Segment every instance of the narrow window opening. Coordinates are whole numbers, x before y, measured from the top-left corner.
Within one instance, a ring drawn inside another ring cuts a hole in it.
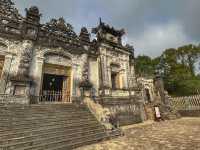
[[[117,73],[112,73],[111,76],[112,85],[112,89],[116,89],[117,87],[116,83],[117,77]]]
[[[1,80],[3,70],[4,62],[5,58],[2,56],[0,56],[0,78]]]

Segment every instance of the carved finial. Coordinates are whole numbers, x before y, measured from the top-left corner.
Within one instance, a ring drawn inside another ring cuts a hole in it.
[[[50,22],[46,23],[43,27],[48,30],[55,33],[55,32],[60,35],[69,37],[76,38],[77,36],[76,34],[73,30],[73,28],[71,24],[65,22],[64,18],[62,17],[58,19],[51,19]]]
[[[39,23],[40,21],[41,13],[40,15],[39,10],[37,6],[31,6],[28,10],[27,8],[25,9],[26,13],[26,20],[30,21],[34,23]]]
[[[99,23],[102,24],[102,21],[100,16],[99,21]]]
[[[80,37],[81,41],[86,42],[90,42],[90,35],[86,27],[82,27],[81,30],[79,37]]]

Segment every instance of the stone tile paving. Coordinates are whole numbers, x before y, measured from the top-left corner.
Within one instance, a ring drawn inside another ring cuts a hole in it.
[[[139,124],[126,127],[123,128],[125,135],[125,136],[95,144],[83,147],[76,149],[77,150],[200,150],[200,118],[181,118],[181,119],[169,121],[157,122],[159,123],[151,122],[146,122],[142,124]]]

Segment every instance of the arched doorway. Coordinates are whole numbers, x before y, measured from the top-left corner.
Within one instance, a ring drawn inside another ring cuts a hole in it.
[[[58,51],[48,51],[48,52],[44,54],[44,62],[43,66],[41,86],[40,95],[40,102],[71,102],[71,98],[72,80],[72,66],[71,57],[65,54],[64,52],[62,53]]]
[[[46,63],[44,65],[43,77],[41,90],[41,94],[40,101],[43,102],[70,102],[71,88],[71,67]]]
[[[120,82],[121,84],[120,79],[120,65],[111,63],[110,67],[111,71],[110,73],[111,77],[110,75],[111,82],[111,86],[113,90],[120,89],[121,87],[121,86]]]

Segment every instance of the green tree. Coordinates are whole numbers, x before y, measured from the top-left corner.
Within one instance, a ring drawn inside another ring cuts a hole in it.
[[[153,66],[152,65],[152,59],[148,56],[142,55],[144,56],[139,56],[135,59],[136,73],[138,76],[144,76],[142,77],[147,76],[153,76],[154,70]]]
[[[199,46],[190,44],[188,45],[182,46],[176,49],[174,48],[170,48],[165,50],[160,57],[158,57],[154,58],[154,59],[147,56],[138,56],[136,59],[136,73],[140,76],[146,77],[147,76],[153,76],[156,68],[159,68],[163,70],[163,76],[165,87],[165,88],[169,93],[170,94],[176,96],[184,96],[196,94],[200,91],[200,74],[196,74],[195,71],[195,66],[198,61],[199,61],[200,55],[200,44],[198,45]]]
[[[195,64],[198,60],[200,55],[200,47],[198,46],[194,46],[196,45],[188,44],[190,45],[186,45],[178,48],[177,50],[177,54],[178,58],[183,65],[187,65],[189,68],[190,72],[192,76],[195,76]]]

